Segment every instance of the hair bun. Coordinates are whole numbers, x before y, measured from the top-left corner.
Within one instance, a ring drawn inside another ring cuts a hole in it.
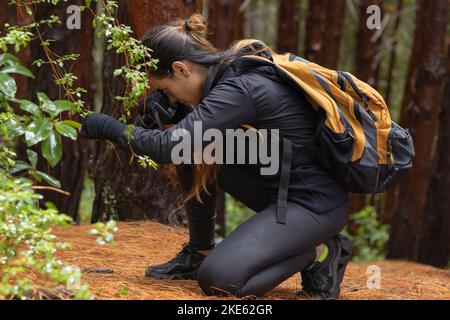
[[[183,31],[188,32],[197,36],[200,37],[206,38],[207,29],[207,25],[206,20],[202,15],[197,13],[192,15],[188,18],[182,22],[181,27],[185,30]],[[180,26],[179,23],[178,26]]]
[[[184,28],[187,29],[185,30],[189,32],[192,31],[190,27],[187,18],[184,22]]]

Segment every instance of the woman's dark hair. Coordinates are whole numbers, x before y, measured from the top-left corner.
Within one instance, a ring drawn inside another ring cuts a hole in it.
[[[237,58],[247,54],[254,54],[262,51],[271,50],[262,41],[251,39],[242,40],[235,43],[228,49],[223,51],[219,51],[206,39],[207,31],[206,19],[201,14],[195,14],[185,20],[178,19],[167,25],[161,25],[154,28],[145,34],[142,40],[143,44],[152,50],[151,54],[153,58],[158,59],[157,69],[151,71],[151,74],[158,77],[163,77],[172,73],[172,62],[177,61],[186,60],[205,67],[218,64],[225,65],[229,64]]]
[[[234,43],[229,49],[222,51],[217,50],[210,42],[206,40],[207,28],[205,18],[199,14],[195,14],[185,20],[176,20],[170,24],[158,26],[146,33],[142,40],[143,44],[152,50],[151,54],[154,59],[158,59],[157,69],[149,71],[151,76],[163,78],[172,74],[172,62],[184,60],[206,67],[214,65],[220,65],[225,66],[231,63],[236,59],[244,55],[252,54],[256,54],[263,51],[267,51],[271,52],[271,49],[262,42],[258,40],[251,39],[241,40]],[[207,185],[213,182],[217,179],[218,169],[217,165],[197,164],[193,166],[195,175],[193,187],[187,198],[194,196],[201,202],[200,193],[202,189],[208,192]]]

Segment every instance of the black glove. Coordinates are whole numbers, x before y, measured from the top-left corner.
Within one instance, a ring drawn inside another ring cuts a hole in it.
[[[98,113],[97,113],[87,115],[83,120],[80,132],[80,138],[93,139],[110,140],[113,142],[117,142],[122,133],[125,131],[127,126],[109,115]]]

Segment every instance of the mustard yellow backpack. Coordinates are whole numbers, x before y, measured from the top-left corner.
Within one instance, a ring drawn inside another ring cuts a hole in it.
[[[322,116],[317,132],[317,140],[316,156],[322,164],[349,192],[358,193],[375,193],[384,192],[399,182],[401,178],[412,165],[412,160],[415,154],[412,138],[408,130],[401,127],[391,120],[389,110],[383,98],[374,88],[347,72],[331,70],[292,54],[277,54],[264,52],[257,55],[246,55],[239,59],[240,65],[249,68],[261,65],[270,65],[274,67],[280,77],[295,88],[304,92],[308,100],[312,105]]]

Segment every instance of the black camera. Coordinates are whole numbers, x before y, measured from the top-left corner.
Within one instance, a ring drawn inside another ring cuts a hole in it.
[[[141,102],[138,108],[138,115],[133,125],[149,129],[154,129],[158,128],[164,130],[165,125],[177,123],[185,117],[188,113],[192,111],[192,107],[188,105],[178,103],[172,104],[167,96],[162,91],[156,90],[144,99]]]

